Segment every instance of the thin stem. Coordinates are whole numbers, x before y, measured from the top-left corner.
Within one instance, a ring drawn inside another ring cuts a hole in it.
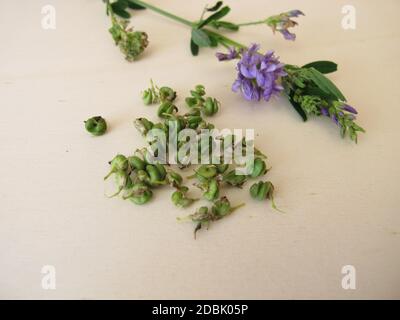
[[[235,24],[238,26],[247,26],[254,25],[265,24],[266,22],[266,20],[260,20],[258,21],[250,22]]]
[[[147,3],[140,0],[131,0],[137,4],[142,6],[148,9],[156,12],[167,17],[191,27],[195,26],[196,25],[192,22],[188,20],[181,17],[175,15],[171,13],[152,5]]]
[[[147,3],[141,0],[130,0],[137,4],[142,6],[148,9],[156,12],[162,15],[184,24],[192,28],[196,27],[196,23],[190,21],[181,17],[175,15],[157,7]],[[207,31],[207,33],[216,37],[220,40],[223,45],[228,46],[233,46],[239,49],[244,48],[246,48],[246,46],[227,37],[217,32],[212,31],[206,28],[203,29]]]

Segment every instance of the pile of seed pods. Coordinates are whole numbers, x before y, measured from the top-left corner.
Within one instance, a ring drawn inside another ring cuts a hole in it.
[[[127,156],[119,154],[110,161],[110,171],[104,179],[114,176],[117,191],[110,197],[121,195],[122,199],[129,200],[135,204],[142,205],[152,200],[155,189],[164,186],[171,186],[174,190],[170,198],[174,205],[181,208],[189,207],[198,200],[189,196],[190,190],[184,183],[183,175],[172,169],[174,165],[179,171],[195,165],[188,162],[184,163],[177,160],[177,164],[163,163],[155,163],[147,160],[148,147],[135,151],[133,155]],[[202,191],[202,199],[210,203],[210,206],[201,206],[194,213],[183,218],[178,218],[179,221],[191,221],[195,224],[194,235],[203,227],[208,227],[213,222],[221,219],[229,215],[244,204],[232,205],[226,195],[222,195],[222,190],[225,185],[241,188],[248,180],[263,177],[268,171],[265,155],[253,146],[254,160],[247,174],[237,174],[233,164],[224,163],[224,158],[220,157],[216,164],[203,164],[196,167],[193,174],[187,177],[188,181],[195,181],[191,184]],[[151,129],[161,129],[167,137],[173,125],[176,133],[187,128],[193,129],[200,136],[202,129],[213,129],[214,125],[203,118],[215,115],[220,110],[220,102],[215,98],[207,97],[204,86],[198,85],[190,92],[190,96],[185,99],[185,104],[189,110],[184,114],[178,114],[179,110],[175,103],[177,96],[176,91],[168,87],[159,88],[151,82],[151,86],[142,93],[142,99],[145,105],[159,104],[157,115],[160,121],[154,122],[144,118],[139,118],[134,121],[135,126],[144,138]],[[261,201],[270,200],[273,208],[277,209],[273,199],[274,187],[270,181],[260,181],[253,184],[250,188],[250,194],[252,198]],[[215,138],[221,140],[222,148],[235,147],[234,135]],[[214,140],[210,140],[202,152],[208,152],[210,156]],[[243,138],[240,142],[243,151],[248,147],[249,142]],[[149,146],[153,143],[147,139]],[[178,142],[178,151],[180,146]]]

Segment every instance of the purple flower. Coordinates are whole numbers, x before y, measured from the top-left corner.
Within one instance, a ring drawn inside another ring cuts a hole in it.
[[[233,48],[229,48],[228,51],[229,51],[228,53],[224,53],[218,52],[216,53],[216,57],[217,57],[219,61],[226,61],[236,59],[240,57],[239,52],[237,51]]]
[[[263,55],[258,53],[259,45],[253,43],[248,50],[243,51],[241,59],[237,65],[238,75],[236,80],[232,86],[232,90],[236,92],[240,91],[245,99],[251,101],[258,101],[262,98],[268,102],[272,96],[280,94],[283,89],[280,83],[281,78],[287,75],[284,69],[284,64],[280,63],[272,50]]]
[[[325,116],[329,116],[329,112],[327,108],[322,107],[321,110],[321,114]]]
[[[351,106],[347,104],[345,104],[342,106],[342,110],[349,112],[353,114],[358,114],[357,110]]]
[[[283,35],[286,40],[294,41],[296,39],[296,35],[290,32],[288,29],[296,26],[298,23],[293,20],[289,19],[292,18],[296,18],[304,14],[302,11],[298,10],[292,10],[281,14],[269,17],[266,21],[267,25],[271,27],[274,33],[277,31],[281,33]]]

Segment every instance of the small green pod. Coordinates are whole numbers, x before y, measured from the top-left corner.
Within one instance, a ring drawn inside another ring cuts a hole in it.
[[[220,103],[219,102],[219,101],[214,98],[208,97],[206,99],[202,110],[205,115],[208,116],[212,116],[216,114],[218,112]]]
[[[175,187],[179,187],[182,183],[183,179],[181,175],[173,171],[169,171],[166,176],[167,180],[171,186]]]
[[[145,105],[150,105],[154,103],[155,101],[154,102],[155,95],[154,95],[152,90],[150,89],[146,89],[142,94],[142,100]]]
[[[206,179],[211,179],[217,176],[218,173],[215,165],[201,165],[196,171],[196,176],[199,177],[199,176]]]
[[[109,163],[111,167],[111,169],[109,173],[104,177],[104,181],[105,180],[112,174],[119,171],[126,172],[129,168],[129,164],[128,159],[123,155],[119,154],[113,158]]]
[[[145,118],[139,118],[134,121],[134,125],[137,130],[144,136],[152,129],[154,125],[153,122],[150,121]]]
[[[133,184],[132,186],[127,192],[125,196],[122,198],[125,200],[129,200],[134,203],[138,205],[141,205],[147,203],[151,199],[153,194],[151,190],[143,183]]]
[[[169,101],[164,101],[159,107],[157,113],[158,117],[163,118],[168,118],[168,115],[172,115],[173,114],[178,110],[176,106],[174,105]]]
[[[219,174],[223,174],[224,173],[228,170],[229,166],[229,164],[219,164],[217,165],[216,166],[217,170]]]
[[[169,87],[161,87],[159,90],[159,95],[161,102],[170,101],[168,102],[172,102],[176,99],[176,95],[177,96],[175,91]]]
[[[207,200],[209,201],[213,201],[217,199],[219,196],[219,185],[216,179],[213,179],[208,183],[206,192],[203,193],[203,197]]]
[[[267,170],[265,161],[260,158],[256,158],[254,161],[252,168],[252,171],[250,175],[253,178],[259,177],[266,174]]]
[[[172,194],[171,199],[175,206],[183,208],[190,206],[195,200],[196,199],[187,198],[185,194],[185,192],[178,190]]]
[[[247,177],[244,175],[237,175],[235,171],[236,170],[232,170],[227,173],[224,174],[223,178],[223,182],[224,182],[230,185],[235,186],[240,188],[247,180]]]
[[[146,165],[144,161],[137,156],[130,156],[129,158],[128,156],[128,161],[132,169],[140,170],[144,170]]]
[[[97,116],[95,117],[89,118],[88,120],[84,121],[86,130],[90,133],[95,136],[100,136],[104,134],[107,130],[107,124],[105,120],[101,116]]]

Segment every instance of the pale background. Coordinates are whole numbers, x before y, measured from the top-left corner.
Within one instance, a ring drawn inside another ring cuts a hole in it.
[[[260,18],[291,9],[301,9],[308,15],[300,20],[295,43],[285,41],[265,27],[251,27],[231,36],[244,43],[259,42],[265,50],[275,49],[283,61],[298,65],[318,59],[332,59],[339,63],[340,70],[331,77],[360,112],[359,123],[369,131],[361,137],[358,145],[339,138],[337,128],[326,119],[303,122],[283,98],[271,103],[250,104],[229,90],[235,76],[234,63],[217,63],[214,50],[206,49],[195,59],[188,50],[189,29],[149,11],[135,13],[132,24],[149,33],[150,45],[140,61],[130,64],[124,60],[107,31],[109,23],[100,0],[43,1],[39,0],[11,1],[0,0],[0,146],[0,298],[76,298],[80,299],[103,298],[163,299],[172,298],[200,299],[205,298],[261,299],[266,298],[400,298],[400,227],[399,76],[400,34],[397,21],[400,5],[398,0],[374,1],[227,1],[232,8],[231,21],[243,21]],[[173,86],[183,97],[194,84],[205,83],[209,94],[224,102],[221,111],[213,120],[219,128],[255,128],[257,135],[257,145],[269,155],[270,178],[277,187],[276,201],[286,214],[275,213],[267,203],[257,203],[251,200],[247,191],[228,191],[235,203],[244,201],[248,204],[233,216],[213,225],[209,231],[201,231],[197,240],[192,239],[192,224],[178,224],[174,218],[192,212],[195,208],[180,210],[171,205],[169,188],[156,192],[154,200],[143,208],[117,199],[106,199],[102,179],[108,169],[107,162],[117,153],[128,154],[145,143],[132,125],[132,119],[141,116],[154,117],[155,108],[142,106],[138,93],[146,87],[150,78],[161,84]],[[207,1],[151,1],[189,19],[196,19]],[[108,135],[93,139],[84,131],[83,120],[94,115],[103,115],[111,126]],[[57,11],[57,30],[46,31],[41,28],[41,6],[53,4]],[[344,291],[341,286],[341,267],[349,264],[355,266],[357,273],[357,290]],[[353,4],[357,11],[357,30],[346,31],[341,28],[342,5]],[[56,266],[57,290],[43,290],[41,286],[41,268],[45,265]]]

